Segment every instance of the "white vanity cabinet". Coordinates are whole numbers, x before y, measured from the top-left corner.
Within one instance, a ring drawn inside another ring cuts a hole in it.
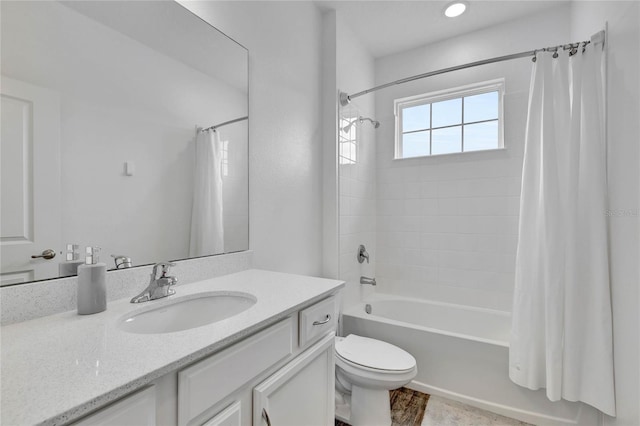
[[[334,423],[334,345],[336,306],[336,297],[332,296],[299,311],[294,315],[220,352],[210,356],[178,372],[178,426],[231,426],[268,425],[272,421],[274,425],[309,426],[328,426]]]
[[[88,416],[75,424],[80,426],[133,425],[186,426],[259,426],[272,424],[276,426],[328,426],[334,424],[334,340],[337,312],[335,295],[303,307],[289,316],[235,343],[184,368],[161,377],[148,386]]]
[[[326,426],[334,424],[334,336],[332,332],[253,389],[253,425],[305,426]]]
[[[178,372],[178,426],[203,424],[202,420],[207,418],[210,411],[225,401],[228,396],[251,383],[254,379],[279,362],[288,358],[293,352],[294,319],[290,317],[220,352],[206,358]]]

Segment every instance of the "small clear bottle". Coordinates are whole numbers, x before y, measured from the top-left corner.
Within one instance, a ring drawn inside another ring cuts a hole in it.
[[[106,310],[106,263],[98,263],[100,247],[86,247],[86,255],[84,264],[78,267],[77,313],[81,315],[86,315],[98,313]]]

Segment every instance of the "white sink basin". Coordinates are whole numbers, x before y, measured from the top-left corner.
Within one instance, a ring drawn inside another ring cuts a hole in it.
[[[142,334],[167,333],[186,330],[214,323],[234,316],[248,309],[258,301],[254,296],[248,293],[232,292],[207,292],[173,299],[171,303],[156,307],[150,306],[130,313],[119,320],[118,327],[127,332]],[[151,304],[159,301],[152,301]]]

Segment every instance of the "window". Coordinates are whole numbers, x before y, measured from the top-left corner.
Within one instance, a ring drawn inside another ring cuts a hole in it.
[[[430,93],[396,100],[394,104],[396,117],[396,135],[395,158],[397,159],[503,148],[502,133],[502,120],[504,81],[501,79],[434,93]]]
[[[222,175],[224,177],[228,176],[229,172],[229,153],[228,146],[229,142],[228,140],[226,141],[222,141],[222,159],[221,163]]]
[[[339,165],[355,164],[357,159],[357,127],[356,123],[358,118],[357,116],[348,116],[346,117],[341,117],[339,121],[340,122],[339,129]]]

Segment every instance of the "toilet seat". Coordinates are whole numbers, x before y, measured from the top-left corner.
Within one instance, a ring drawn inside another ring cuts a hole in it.
[[[400,348],[389,343],[374,339],[351,334],[344,338],[336,337],[335,348],[336,356],[343,362],[355,368],[378,373],[401,374],[414,370],[416,367],[416,360],[412,355]]]
[[[390,370],[378,369],[363,365],[355,363],[349,360],[344,358],[337,353],[336,354],[336,364],[344,368],[347,366],[357,370],[380,374],[381,375],[394,375],[401,374],[413,371],[415,368],[415,366],[404,370]]]

